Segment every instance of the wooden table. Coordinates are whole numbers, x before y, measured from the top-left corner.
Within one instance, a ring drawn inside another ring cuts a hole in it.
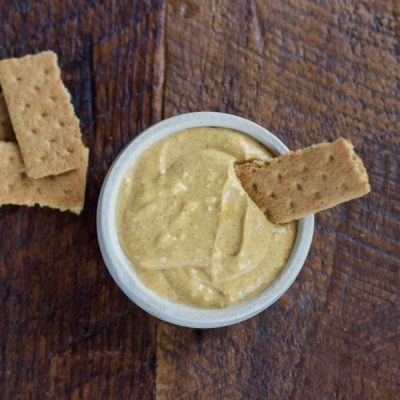
[[[0,0],[0,57],[19,56],[49,48],[58,52],[65,80],[81,123],[84,142],[91,148],[90,167],[85,210],[80,217],[47,209],[8,206],[0,208],[0,399],[394,399],[400,396],[400,268],[399,61],[400,6],[397,1],[228,0],[120,1],[66,1]],[[271,308],[248,321],[235,326],[212,330],[184,329],[158,321],[131,303],[113,282],[101,258],[96,237],[95,215],[98,195],[103,178],[116,155],[138,132],[163,118],[185,112],[202,110],[222,111],[249,118],[275,132],[291,149],[342,136],[350,137],[367,165],[372,187],[371,195],[317,215],[312,249],[302,271],[292,288]]]

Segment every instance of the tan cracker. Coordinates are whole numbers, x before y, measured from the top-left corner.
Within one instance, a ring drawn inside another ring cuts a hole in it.
[[[285,223],[334,206],[338,204],[367,194],[370,190],[367,173],[361,159],[357,156],[351,143],[345,139],[341,138],[332,143],[324,143],[316,145],[281,156],[266,164],[261,164],[256,161],[236,165],[236,173],[245,189],[253,200],[263,211],[273,223]]]
[[[57,175],[79,167],[85,150],[81,140],[79,120],[75,115],[70,99],[70,95],[63,84],[55,52],[46,51],[35,55],[28,55],[21,58],[5,59],[0,61],[0,82],[16,137],[20,148],[28,176],[36,179],[50,175]]]
[[[13,142],[0,142],[0,205],[10,204],[32,206],[36,204],[58,209],[62,211],[69,210],[79,215],[84,205],[84,201],[88,160],[88,149],[85,148],[78,169],[56,176],[52,176],[39,179],[31,179],[26,174],[25,169],[17,143]]]

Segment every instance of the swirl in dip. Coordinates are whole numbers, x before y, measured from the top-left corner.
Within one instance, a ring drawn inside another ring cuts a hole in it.
[[[234,162],[252,159],[267,159],[273,157],[263,146],[250,137],[235,131],[221,128],[201,127],[179,132],[149,147],[141,156],[134,167],[125,177],[120,189],[117,211],[118,231],[121,244],[139,276],[148,287],[169,299],[200,307],[215,308],[226,307],[253,296],[268,286],[275,278],[286,263],[294,243],[296,232],[296,222],[280,225],[271,223],[249,197],[242,187],[234,171]]]

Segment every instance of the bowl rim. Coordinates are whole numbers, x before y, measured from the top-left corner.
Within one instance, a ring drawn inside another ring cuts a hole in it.
[[[238,116],[216,112],[193,112],[179,115],[163,120],[148,128],[134,138],[118,155],[109,169],[102,186],[98,201],[96,221],[99,246],[105,263],[112,277],[116,283],[131,301],[150,314],[162,320],[176,325],[193,328],[215,328],[235,324],[250,318],[264,310],[273,304],[289,289],[301,270],[310,248],[314,229],[314,215],[311,214],[299,220],[294,246],[287,262],[279,274],[269,286],[253,297],[229,307],[217,309],[203,309],[166,299],[147,287],[137,275],[132,263],[125,254],[119,242],[116,224],[116,208],[119,189],[123,178],[128,170],[132,169],[141,153],[154,143],[168,136],[188,128],[203,127],[219,127],[232,129],[248,135],[255,139],[276,154],[283,154],[290,151],[274,134],[254,122]]]

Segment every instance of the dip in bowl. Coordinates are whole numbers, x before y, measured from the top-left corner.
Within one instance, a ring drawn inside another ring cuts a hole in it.
[[[289,288],[301,269],[311,244],[314,219],[312,215],[291,224],[279,225],[271,224],[249,198],[236,177],[233,167],[235,162],[247,159],[268,159],[272,155],[285,153],[289,150],[272,134],[260,126],[242,118],[222,113],[202,112],[182,115],[165,120],[149,128],[131,142],[121,153],[112,166],[104,182],[98,203],[97,225],[100,247],[106,264],[115,281],[130,299],[153,316],[178,325],[201,328],[219,327],[239,322],[259,313],[273,303]]]

